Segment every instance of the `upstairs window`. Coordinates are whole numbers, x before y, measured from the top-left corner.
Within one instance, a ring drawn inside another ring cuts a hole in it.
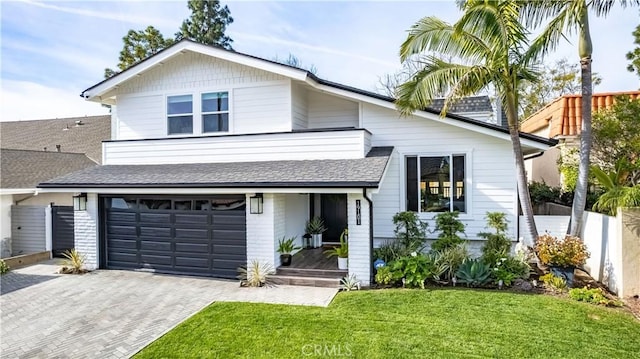
[[[406,156],[406,207],[407,211],[424,212],[442,212],[453,211],[466,212],[466,198],[465,155],[448,155],[444,156]]]
[[[168,133],[169,135],[178,134],[193,134],[193,100],[192,95],[180,95],[178,96],[167,96],[167,103]]]
[[[228,92],[214,92],[212,93],[205,93],[201,95],[201,103],[202,123],[203,133],[220,132],[228,132],[229,128],[229,99]]]

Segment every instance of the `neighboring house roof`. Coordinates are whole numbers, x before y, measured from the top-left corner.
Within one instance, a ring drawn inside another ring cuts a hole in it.
[[[201,44],[184,39],[119,73],[92,86],[81,93],[82,98],[103,103],[113,103],[109,99],[114,96],[114,91],[118,85],[141,74],[171,58],[185,51],[193,51],[243,65],[261,69],[300,81],[320,90],[340,96],[371,103],[395,110],[395,99],[387,96],[319,78],[307,70],[214,46]],[[421,111],[417,111],[414,115],[483,133],[509,140],[508,129],[497,125],[450,113],[446,114],[448,119],[440,118],[440,109],[430,107]],[[520,134],[524,140],[523,145],[532,147],[538,150],[547,148],[556,144],[556,142],[528,134]],[[483,106],[484,101],[478,100],[474,106]]]
[[[100,163],[102,159],[102,141],[110,139],[111,135],[111,123],[110,115],[92,116],[52,119],[24,121],[0,122],[0,147],[27,150],[43,151],[58,152],[56,146],[60,144],[60,151],[85,154],[94,161]],[[76,125],[76,121],[81,121],[82,125]]]
[[[70,174],[39,184],[43,188],[51,187],[62,188],[66,187],[81,188],[138,188],[142,187],[163,188],[179,187],[184,188],[205,188],[298,187],[377,187],[382,179],[393,147],[373,147],[365,158],[357,159],[328,160],[274,161],[227,163],[169,164],[155,165],[109,165],[99,166]]]
[[[472,96],[463,98],[457,101],[449,106],[449,112],[454,113],[463,114],[461,113],[484,112],[493,112],[493,108],[490,100],[488,96],[485,95],[481,96]],[[430,107],[436,110],[441,111],[444,105],[445,99],[439,98],[441,99],[434,99]]]
[[[50,152],[26,150],[4,149],[0,150],[0,188],[5,189],[29,189],[36,188],[39,183],[73,172],[93,167],[98,164],[83,154],[59,152]]]
[[[565,136],[574,136],[580,133],[582,121],[582,97],[579,93],[574,95],[565,95],[554,100],[522,122],[521,127],[521,131],[529,133],[533,133],[550,138],[555,138]],[[640,91],[628,91],[624,92],[604,93],[597,93],[592,95],[592,110],[594,113],[600,110],[610,108],[615,101],[615,96],[626,95],[633,99],[640,99]]]

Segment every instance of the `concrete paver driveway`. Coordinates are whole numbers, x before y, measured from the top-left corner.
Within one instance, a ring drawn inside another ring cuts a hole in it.
[[[271,288],[240,288],[237,282],[182,276],[171,276],[129,271],[101,270],[83,275],[64,275],[54,274],[58,267],[49,262],[13,271],[3,276],[0,300],[1,319],[0,356],[8,358],[23,357],[116,358],[129,357],[176,325],[214,301],[242,301],[327,306],[336,293],[336,289],[282,286]]]

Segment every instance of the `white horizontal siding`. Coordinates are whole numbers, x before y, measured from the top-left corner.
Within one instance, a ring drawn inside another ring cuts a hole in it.
[[[233,91],[233,107],[231,116],[233,129],[232,133],[238,134],[268,132],[289,131],[292,129],[291,116],[290,81],[274,85],[254,87],[238,88]]]
[[[292,88],[291,98],[292,102],[292,128],[295,130],[308,129],[308,110],[307,91],[300,85],[293,85]]]
[[[362,126],[372,132],[372,146],[394,146],[397,152],[390,161],[385,178],[378,193],[374,195],[374,235],[378,238],[392,238],[394,226],[391,220],[394,214],[405,209],[405,194],[404,155],[435,155],[457,153],[466,154],[467,200],[467,213],[460,216],[466,227],[466,234],[469,239],[477,239],[477,233],[486,230],[485,214],[490,211],[499,211],[507,213],[510,224],[510,231],[515,237],[515,199],[516,191],[515,170],[510,142],[437,122],[414,117],[402,118],[397,112],[372,105],[363,104]],[[423,214],[422,218],[428,222],[430,231],[434,229],[433,214]]]
[[[365,154],[365,139],[371,136],[365,131],[359,130],[351,131],[307,132],[256,135],[246,136],[222,136],[138,141],[106,142],[104,147],[105,151],[105,164],[113,165],[120,164],[151,164],[238,162],[257,161],[290,160],[335,159],[363,158]]]
[[[308,124],[309,128],[327,128],[350,127],[358,127],[359,123],[358,103],[346,100],[333,96],[316,92],[308,92]]]
[[[117,112],[112,113],[116,117],[114,139],[138,139],[167,137],[166,96],[170,95],[191,94],[194,99],[194,136],[201,135],[201,119],[199,105],[199,97],[201,93],[217,91],[229,91],[230,133],[255,133],[291,130],[291,101],[290,80],[279,75],[199,54],[187,52],[120,85],[112,94],[116,96]]]

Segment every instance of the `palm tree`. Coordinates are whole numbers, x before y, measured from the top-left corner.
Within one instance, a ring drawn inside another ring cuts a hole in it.
[[[412,26],[405,42],[401,45],[400,54],[402,62],[418,60],[422,65],[409,79],[398,87],[396,106],[405,116],[428,106],[437,94],[447,93],[441,115],[444,115],[451,104],[463,97],[475,94],[493,85],[506,111],[509,131],[517,173],[518,192],[527,230],[534,241],[538,236],[525,174],[523,154],[519,134],[517,102],[517,90],[519,81],[535,81],[537,74],[530,66],[537,60],[529,55],[537,53],[528,48],[528,31],[519,21],[520,3],[515,0],[472,0],[460,5],[465,14],[455,24],[451,25],[435,17],[425,17]],[[451,59],[457,59],[460,61],[446,61],[431,54],[436,53]]]
[[[591,125],[592,115],[592,74],[591,67],[593,46],[590,35],[589,20],[589,10],[593,11],[596,16],[606,16],[617,1],[623,6],[640,4],[640,0],[537,0],[523,2],[521,15],[526,25],[536,27],[548,22],[542,33],[532,42],[532,47],[540,50],[542,55],[556,48],[566,32],[570,34],[577,30],[579,38],[578,48],[580,57],[582,89],[581,114],[582,118],[580,140],[580,156],[578,176],[573,203],[570,225],[567,233],[575,236],[579,234],[581,229],[586,202],[589,172],[592,137]]]

